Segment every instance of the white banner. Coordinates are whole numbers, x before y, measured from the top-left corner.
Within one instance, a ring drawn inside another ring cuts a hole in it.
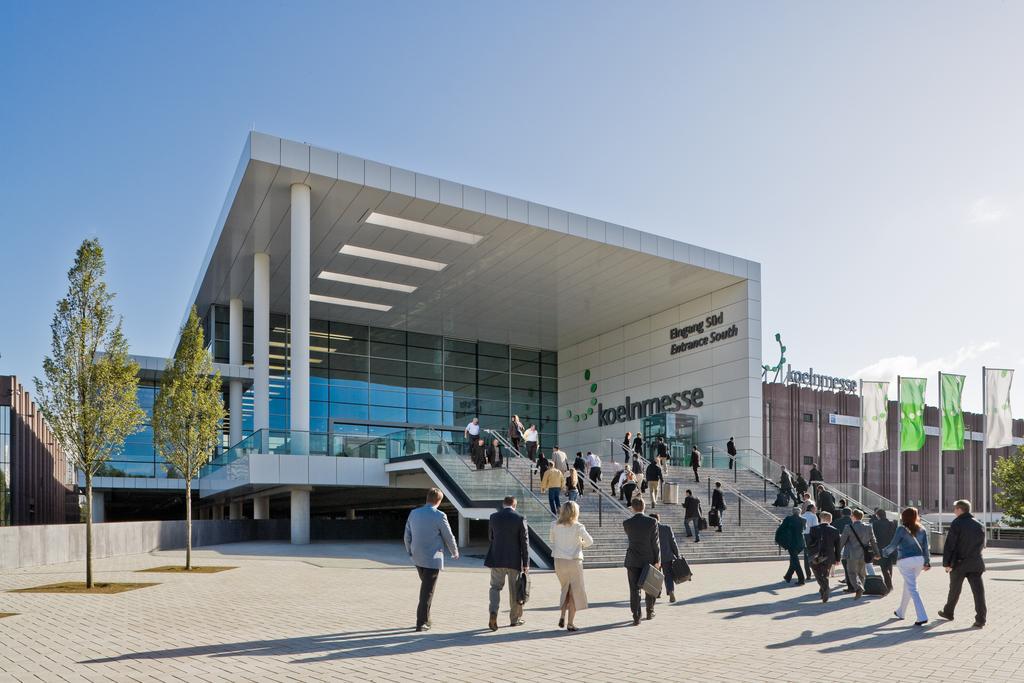
[[[870,453],[888,450],[887,430],[888,392],[888,382],[874,382],[864,381],[862,385],[861,408],[861,453]]]
[[[995,369],[985,368],[984,373],[984,384],[986,392],[985,417],[985,448],[997,448],[1013,445],[1012,424],[1012,414],[1010,406],[1010,392],[1013,376],[1013,370],[1005,369]]]

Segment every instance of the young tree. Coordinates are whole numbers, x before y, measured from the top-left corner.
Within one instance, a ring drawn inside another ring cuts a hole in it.
[[[192,520],[191,497],[191,483],[213,454],[218,441],[221,421],[225,414],[221,390],[220,373],[214,373],[211,357],[204,348],[204,335],[194,306],[181,333],[180,342],[173,359],[164,372],[159,392],[154,402],[153,421],[154,444],[158,452],[167,462],[169,471],[173,469],[185,480],[186,526],[186,570],[191,570]]]
[[[997,461],[993,469],[992,482],[1002,490],[994,494],[994,500],[1002,509],[1007,523],[1013,526],[1024,526],[1024,447],[1019,447],[1016,452]]]
[[[86,588],[92,588],[92,478],[105,462],[122,448],[126,437],[136,431],[146,416],[138,405],[136,396],[138,365],[129,359],[127,342],[123,334],[121,319],[115,317],[112,305],[114,295],[108,291],[104,281],[105,261],[99,240],[92,239],[84,241],[77,251],[74,264],[68,273],[69,285],[66,296],[58,302],[51,326],[51,354],[43,360],[44,379],[35,378],[37,401],[57,440],[73,458],[77,468],[83,472],[86,485]]]

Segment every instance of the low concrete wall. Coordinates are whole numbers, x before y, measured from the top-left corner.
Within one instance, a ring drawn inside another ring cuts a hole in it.
[[[85,559],[85,524],[68,525],[43,525],[0,527],[0,569],[11,569],[79,561]],[[164,521],[101,523],[93,525],[93,558],[102,558],[184,548],[185,542],[185,521]],[[193,520],[193,547],[254,540],[287,540],[289,536],[289,520],[285,519],[268,520]]]

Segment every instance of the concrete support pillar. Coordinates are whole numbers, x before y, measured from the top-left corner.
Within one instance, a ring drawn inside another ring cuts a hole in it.
[[[458,514],[458,536],[457,541],[459,549],[467,546],[469,542],[469,528],[470,520],[460,513]]]
[[[229,316],[229,364],[234,365],[243,365],[243,309],[242,300],[233,297],[230,301]],[[234,446],[242,439],[242,384],[240,380],[232,380],[229,385],[229,446]]]
[[[264,253],[255,253],[254,258],[254,303],[253,314],[254,330],[253,334],[254,350],[254,406],[253,411],[254,419],[253,426],[254,430],[269,429],[269,328],[270,270],[269,255]]]
[[[258,520],[270,518],[269,502],[270,500],[269,496],[256,496],[253,500],[254,519]]]
[[[309,319],[310,301],[310,223],[311,201],[310,186],[302,184],[292,184],[291,189],[290,280],[290,424],[292,432],[292,454],[308,454],[308,438],[309,422],[309,364],[310,358],[309,343],[310,323]]]
[[[290,519],[290,539],[292,544],[308,544],[310,540],[310,491],[306,489],[292,489],[290,493],[291,502]]]
[[[216,502],[213,507],[213,520],[223,520],[224,516],[223,517],[224,508],[223,504],[219,502]]]
[[[105,522],[105,492],[93,490],[92,497],[92,521],[95,523],[101,523]]]
[[[243,506],[242,501],[231,501],[229,507],[229,519],[234,520],[243,519]]]

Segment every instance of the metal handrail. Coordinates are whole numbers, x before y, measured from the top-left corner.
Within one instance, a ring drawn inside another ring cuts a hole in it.
[[[492,429],[485,429],[485,431],[493,436],[505,448],[517,457],[526,457],[509,442],[505,436],[496,430]]]

